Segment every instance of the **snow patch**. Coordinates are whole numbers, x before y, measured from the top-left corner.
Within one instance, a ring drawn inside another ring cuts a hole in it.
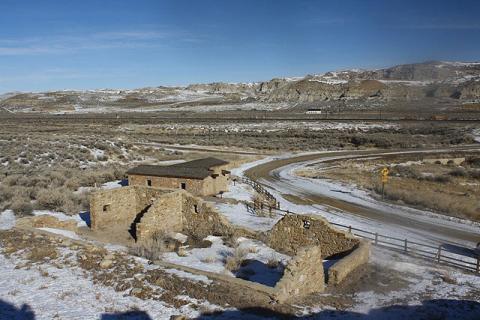
[[[13,211],[11,210],[6,210],[0,213],[0,230],[8,230],[14,227],[15,225],[16,218]]]
[[[56,234],[61,235],[65,237],[70,238],[75,240],[79,240],[81,239],[75,232],[67,230],[53,228],[43,227],[44,228],[39,228],[37,229],[41,230]]]

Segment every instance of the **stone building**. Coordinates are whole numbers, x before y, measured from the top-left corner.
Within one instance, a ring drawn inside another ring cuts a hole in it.
[[[291,260],[286,264],[283,275],[273,287],[221,274],[197,270],[193,267],[188,268],[188,272],[195,273],[226,282],[246,290],[253,290],[265,293],[274,301],[283,302],[308,295],[314,292],[323,292],[327,286],[337,286],[368,261],[370,248],[369,242],[361,241],[349,233],[336,229],[321,217],[310,215],[287,215],[277,222],[272,229],[266,232],[260,232],[233,225],[210,203],[183,190],[162,189],[145,186],[130,186],[121,188],[100,191],[92,194],[90,201],[91,228],[98,234],[115,235],[117,239],[124,239],[124,243],[148,244],[160,234],[165,240],[171,233],[181,233],[192,239],[203,239],[210,235],[217,235],[229,240],[244,237],[263,242],[276,251],[291,256]],[[328,269],[324,269],[323,260],[329,260],[333,262]],[[182,266],[169,264],[171,268],[182,268]]]
[[[200,159],[168,166],[148,165],[141,165],[127,171],[129,185],[136,186],[146,186],[158,188],[183,189],[197,196],[209,196],[228,191],[228,181],[230,172],[226,170],[229,163],[223,160],[210,157],[208,158]]]

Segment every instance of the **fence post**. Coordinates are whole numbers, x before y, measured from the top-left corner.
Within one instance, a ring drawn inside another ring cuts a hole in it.
[[[440,263],[441,257],[441,253],[442,245],[439,245],[438,249],[437,258],[437,262]]]
[[[348,228],[348,232],[351,233],[352,232],[351,228],[353,227],[349,226]]]
[[[405,239],[404,245],[404,249],[406,253],[407,252],[408,246],[408,239]]]
[[[375,245],[379,244],[378,243],[378,233],[375,233]]]

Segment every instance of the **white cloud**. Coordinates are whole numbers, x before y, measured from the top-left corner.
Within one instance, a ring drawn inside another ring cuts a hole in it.
[[[15,55],[57,54],[70,53],[81,50],[98,50],[118,48],[132,48],[159,47],[166,46],[168,40],[172,40],[190,42],[194,39],[198,42],[200,39],[185,33],[166,31],[143,31],[98,32],[90,34],[78,35],[55,35],[40,37],[13,39],[0,39],[0,56]]]

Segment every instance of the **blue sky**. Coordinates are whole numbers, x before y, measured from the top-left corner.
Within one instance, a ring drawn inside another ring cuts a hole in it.
[[[59,89],[128,88],[220,81],[236,82],[265,80],[281,76],[296,76],[354,67],[371,68],[389,66],[395,64],[433,60],[480,61],[480,1],[454,0],[450,1],[370,0],[333,1],[293,0],[289,1],[273,0],[203,0],[156,0],[0,0],[0,92],[15,91],[34,91]]]

